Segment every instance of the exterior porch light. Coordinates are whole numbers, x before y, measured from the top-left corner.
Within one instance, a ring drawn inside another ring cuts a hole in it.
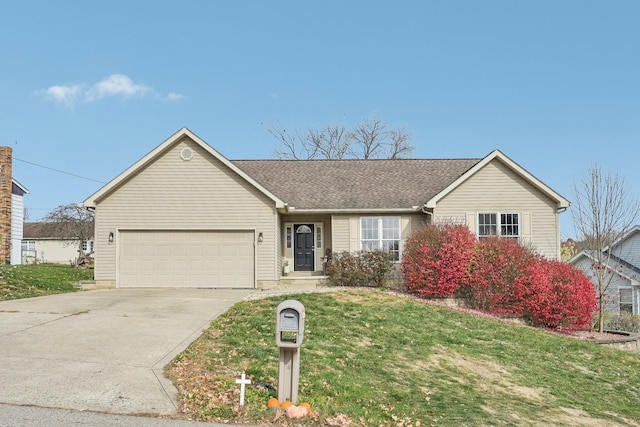
[[[257,241],[260,243],[263,242],[264,238],[263,233],[261,232],[259,232]]]
[[[112,232],[110,232],[108,237],[108,241],[110,244],[113,243],[114,239],[114,233]]]

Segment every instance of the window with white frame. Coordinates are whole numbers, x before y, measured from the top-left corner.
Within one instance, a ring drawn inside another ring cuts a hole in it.
[[[82,250],[85,254],[93,252],[94,248],[93,249],[94,243],[95,242],[88,240],[86,240],[82,242]]]
[[[22,241],[21,247],[22,245],[22,251],[27,252],[35,252],[36,248],[36,242],[34,241]]]
[[[632,288],[619,288],[619,310],[621,314],[626,313],[633,314],[633,293]]]
[[[369,251],[377,249],[382,249],[393,254],[396,261],[400,261],[401,233],[400,217],[361,217],[361,249],[365,251]]]
[[[520,237],[520,219],[518,213],[478,213],[478,237],[481,238],[493,237],[516,238],[516,239]]]

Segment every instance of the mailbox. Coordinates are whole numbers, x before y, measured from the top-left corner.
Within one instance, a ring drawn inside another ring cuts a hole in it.
[[[286,300],[279,304],[276,310],[276,343],[279,348],[278,379],[278,400],[282,401],[288,400],[296,404],[298,397],[300,358],[300,348],[303,340],[304,332],[305,308],[299,301],[293,300]]]
[[[299,301],[293,300],[286,300],[279,304],[276,311],[276,343],[278,347],[293,348],[299,348],[302,344],[304,332],[304,325],[305,311],[304,307]]]

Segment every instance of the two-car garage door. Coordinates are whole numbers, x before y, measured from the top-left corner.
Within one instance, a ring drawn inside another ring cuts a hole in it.
[[[137,231],[120,231],[119,236],[119,244],[118,287],[152,287],[253,288],[255,281],[254,231],[168,231],[163,230]]]

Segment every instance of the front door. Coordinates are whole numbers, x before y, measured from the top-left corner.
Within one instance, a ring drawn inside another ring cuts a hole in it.
[[[294,271],[314,271],[314,224],[294,224]]]

